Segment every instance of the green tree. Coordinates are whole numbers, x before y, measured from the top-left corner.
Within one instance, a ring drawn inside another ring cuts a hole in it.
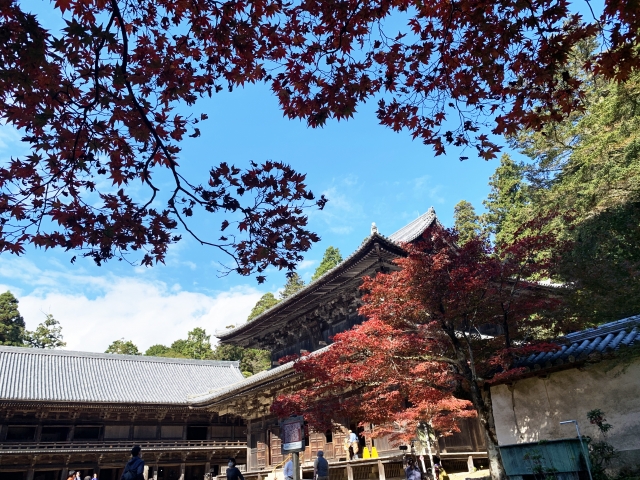
[[[25,342],[30,346],[36,348],[50,349],[59,348],[66,346],[66,342],[63,341],[62,328],[58,321],[54,318],[52,314],[47,314],[44,322],[39,324],[35,331],[27,331],[25,337]]]
[[[294,294],[305,286],[305,284],[301,277],[296,273],[294,273],[290,276],[289,276],[283,290],[280,294],[280,298],[281,300],[289,297]]]
[[[528,132],[518,137],[516,144],[530,159],[526,174],[532,195],[526,207],[519,206],[512,210],[509,221],[517,225],[512,219],[531,218],[553,211],[565,214],[565,220],[553,226],[558,235],[575,240],[571,251],[563,252],[559,279],[573,287],[567,291],[570,298],[568,314],[592,318],[594,324],[636,314],[640,311],[640,190],[640,73],[635,73],[628,81],[619,83],[595,80],[586,100],[587,110],[580,115],[575,112],[569,121],[548,125],[540,132]]]
[[[122,338],[115,341],[110,344],[105,353],[117,354],[132,355],[140,355],[138,348],[132,341]]]
[[[478,217],[472,204],[464,199],[454,206],[454,227],[458,233],[458,241],[460,245],[463,245],[473,238],[475,238],[481,234],[481,229]]]
[[[25,334],[25,323],[23,318],[20,314],[18,308],[18,300],[10,291],[0,294],[0,345],[19,346],[24,346]]]
[[[145,351],[144,355],[147,356],[165,356],[163,355],[170,351],[170,348],[164,345],[160,344],[156,344],[151,346]]]
[[[271,356],[269,351],[256,349],[245,349],[239,367],[242,372],[245,376],[253,375],[271,368]]]
[[[246,321],[251,321],[265,311],[276,305],[280,301],[270,292],[268,292],[261,297],[253,308],[248,317]]]
[[[332,246],[329,246],[325,251],[323,258],[320,264],[315,271],[313,275],[311,280],[314,281],[328,271],[332,269],[343,261],[343,259],[339,250],[339,249]]]
[[[211,359],[213,354],[210,339],[211,336],[207,334],[205,329],[197,327],[188,332],[188,339],[178,339],[172,343],[170,349],[168,349],[160,356],[179,358],[188,358],[202,360]]]
[[[519,220],[516,214],[520,212],[527,203],[528,193],[524,175],[524,167],[513,161],[509,155],[504,154],[501,158],[499,166],[489,181],[490,192],[487,198],[483,203],[487,211],[482,217],[482,221],[489,233],[493,234],[496,240],[507,240],[517,227]]]

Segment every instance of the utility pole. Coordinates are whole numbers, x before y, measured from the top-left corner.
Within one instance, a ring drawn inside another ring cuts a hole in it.
[[[293,480],[301,480],[300,477],[300,463],[299,454],[298,452],[294,452],[293,454],[292,452],[293,468]]]

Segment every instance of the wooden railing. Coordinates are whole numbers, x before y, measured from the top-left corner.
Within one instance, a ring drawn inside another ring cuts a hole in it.
[[[112,452],[129,452],[133,445],[138,445],[145,451],[185,451],[208,450],[222,450],[246,448],[246,442],[238,441],[194,440],[155,440],[151,441],[137,440],[106,440],[86,442],[71,441],[61,442],[7,442],[0,444],[0,454],[48,453],[71,453],[76,452],[80,453],[87,452],[105,453]]]

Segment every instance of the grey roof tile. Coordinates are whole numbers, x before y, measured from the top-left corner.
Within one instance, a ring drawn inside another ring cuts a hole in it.
[[[0,401],[43,401],[97,403],[121,403],[186,405],[190,395],[209,389],[223,388],[244,379],[238,367],[238,362],[208,361],[81,352],[0,346]]]
[[[436,219],[435,209],[431,206],[428,211],[394,233],[387,237],[393,242],[398,244],[411,242],[421,235]]]
[[[516,364],[520,367],[526,367],[537,370],[587,359],[594,355],[612,354],[621,348],[625,348],[636,344],[640,345],[640,315],[604,324],[597,327],[569,334],[554,341],[562,346],[561,350],[554,352],[545,352],[530,355]]]

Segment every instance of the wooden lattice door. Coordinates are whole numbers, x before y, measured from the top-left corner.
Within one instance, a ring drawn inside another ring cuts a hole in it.
[[[271,466],[281,465],[284,459],[282,454],[281,447],[281,441],[280,437],[272,432],[269,432],[270,436]]]

